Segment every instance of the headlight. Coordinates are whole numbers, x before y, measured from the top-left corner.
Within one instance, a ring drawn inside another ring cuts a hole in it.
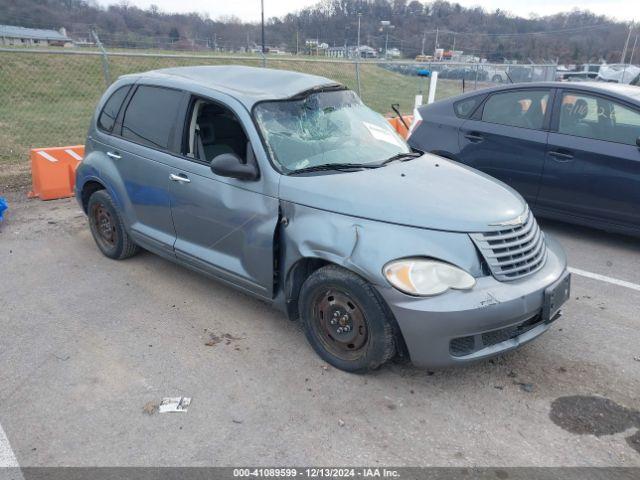
[[[419,296],[428,296],[437,295],[445,292],[449,289],[466,290],[473,288],[476,280],[467,272],[453,265],[439,261],[415,258],[410,258],[390,262],[383,268],[383,272],[388,281],[397,289],[407,294]]]

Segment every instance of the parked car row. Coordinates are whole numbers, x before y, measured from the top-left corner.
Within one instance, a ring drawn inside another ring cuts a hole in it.
[[[408,76],[424,76],[426,72],[438,72],[439,78],[484,82],[490,81],[494,83],[512,83],[553,80],[554,67],[531,65],[497,65],[480,63],[476,64],[448,64],[440,62],[422,63],[397,63],[391,62],[380,65],[385,69]]]

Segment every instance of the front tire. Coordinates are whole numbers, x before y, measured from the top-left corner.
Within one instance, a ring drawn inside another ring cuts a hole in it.
[[[340,267],[329,265],[321,268],[310,275],[302,286],[299,299],[299,310],[303,329],[309,342],[319,356],[336,368],[349,372],[359,373],[375,370],[394,356],[396,351],[394,333],[389,319],[390,313],[386,305],[372,285],[360,277]]]
[[[126,231],[120,215],[117,210],[109,194],[104,190],[98,190],[92,194],[89,200],[87,210],[90,229],[93,237],[98,247],[105,256],[113,259],[120,260],[131,257],[139,251],[139,247],[135,244]]]

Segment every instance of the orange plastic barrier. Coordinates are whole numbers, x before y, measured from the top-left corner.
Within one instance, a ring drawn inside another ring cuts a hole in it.
[[[402,122],[399,117],[386,118],[392,126],[403,138],[407,138],[408,130]],[[413,119],[413,115],[406,115],[402,117],[408,126],[411,126]]]
[[[32,176],[32,191],[27,195],[31,198],[38,197],[42,200],[49,200],[69,197],[74,195],[75,177],[75,172],[84,155],[84,145],[75,146],[31,149],[30,153]]]

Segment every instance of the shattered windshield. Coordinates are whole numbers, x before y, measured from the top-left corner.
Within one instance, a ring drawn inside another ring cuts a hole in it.
[[[274,162],[278,164],[284,172],[291,172],[319,165],[336,164],[350,164],[363,165],[381,162],[395,155],[412,152],[408,146],[383,117],[365,106],[354,92],[346,90],[316,92],[300,99],[283,101],[261,102],[254,109],[256,119]]]

